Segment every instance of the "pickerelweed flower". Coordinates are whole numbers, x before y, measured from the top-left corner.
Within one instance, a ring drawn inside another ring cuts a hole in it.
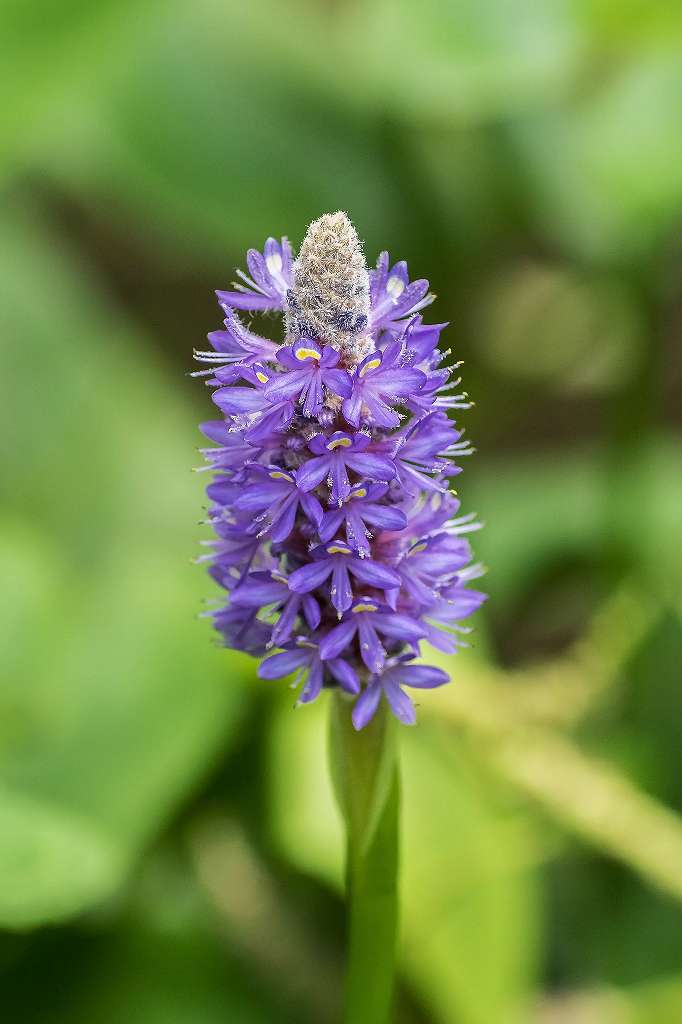
[[[459,502],[449,487],[449,478],[461,472],[455,460],[473,451],[449,415],[470,405],[437,343],[446,324],[424,325],[421,312],[432,300],[426,280],[410,281],[404,261],[391,266],[388,253],[381,253],[375,270],[368,271],[357,235],[345,213],[324,215],[311,224],[295,261],[287,238],[266,240],[264,251],[248,250],[247,267],[232,291],[217,291],[226,329],[208,334],[211,350],[194,352],[223,418],[202,424],[202,432],[217,446],[202,450],[212,474],[208,519],[216,534],[203,558],[216,582],[229,593],[227,604],[209,613],[226,646],[263,658],[258,674],[267,680],[296,672],[301,704],[314,700],[324,687],[340,687],[354,703],[352,721],[358,730],[369,722],[383,696],[400,722],[414,724],[414,706],[404,687],[432,688],[449,681],[443,670],[416,663],[422,640],[453,654],[469,631],[462,623],[486,598],[467,585],[484,571],[475,563],[465,534],[479,527],[471,516],[459,516]],[[235,311],[281,311],[286,333],[280,346],[245,327]]]

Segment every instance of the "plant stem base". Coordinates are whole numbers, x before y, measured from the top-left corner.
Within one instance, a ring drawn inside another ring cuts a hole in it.
[[[352,725],[349,704],[341,695],[337,695],[332,706],[330,753],[332,777],[347,832],[346,876],[348,909],[348,950],[344,1024],[385,1024],[389,1020],[395,974],[398,919],[397,873],[398,867],[399,782],[394,724],[384,705],[364,730],[356,732]]]

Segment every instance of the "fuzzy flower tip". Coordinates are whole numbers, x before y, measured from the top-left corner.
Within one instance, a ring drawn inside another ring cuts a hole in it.
[[[469,628],[461,623],[485,601],[485,595],[467,585],[482,573],[464,535],[479,527],[471,516],[459,516],[459,502],[449,488],[449,479],[461,471],[455,460],[472,452],[449,413],[470,406],[437,344],[444,324],[424,325],[420,311],[432,301],[426,280],[410,281],[404,261],[391,266],[386,252],[368,272],[357,234],[347,216],[339,211],[311,223],[296,260],[287,239],[268,239],[262,252],[251,250],[234,291],[218,291],[225,329],[208,334],[211,350],[194,352],[221,416],[200,428],[215,446],[202,450],[214,479],[208,487],[208,520],[216,535],[200,560],[230,597],[209,613],[226,646],[263,658],[258,674],[267,680],[295,673],[302,704],[315,700],[323,688],[340,687],[353,702],[353,725],[364,728],[384,698],[400,722],[413,725],[416,711],[406,688],[434,688],[449,681],[445,671],[417,663],[422,640],[450,654],[462,645]],[[280,310],[286,322],[282,346],[253,333],[240,321],[237,311]]]

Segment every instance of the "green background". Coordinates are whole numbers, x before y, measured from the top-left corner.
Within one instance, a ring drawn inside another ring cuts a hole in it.
[[[197,422],[211,416],[208,393],[188,376],[192,351],[221,320],[211,289],[228,288],[246,248],[285,233],[298,246],[310,219],[341,207],[354,219],[371,263],[382,247],[430,280],[439,297],[434,311],[477,405],[463,419],[478,450],[457,484],[464,507],[487,522],[475,545],[488,567],[489,603],[478,618],[473,647],[449,665],[455,685],[422,697],[419,727],[403,732],[404,799],[401,970],[396,1012],[398,1024],[665,1024],[682,1019],[682,750],[680,580],[682,549],[680,258],[682,250],[682,7],[662,0],[318,0],[218,2],[2,0],[0,84],[0,493],[0,987],[4,1016],[24,1024],[333,1024],[338,1019],[343,955],[340,827],[325,770],[326,702],[295,712],[287,684],[258,682],[251,659],[220,650],[199,610],[215,592],[193,559],[203,532]]]

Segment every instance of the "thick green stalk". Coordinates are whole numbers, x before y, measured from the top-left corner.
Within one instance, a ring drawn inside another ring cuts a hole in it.
[[[346,825],[347,841],[346,875],[348,914],[348,948],[344,1024],[385,1024],[389,1020],[395,972],[398,918],[397,891],[399,784],[394,723],[383,702],[371,723],[359,733],[352,726],[349,702],[337,694],[331,706],[330,765],[337,798]]]

